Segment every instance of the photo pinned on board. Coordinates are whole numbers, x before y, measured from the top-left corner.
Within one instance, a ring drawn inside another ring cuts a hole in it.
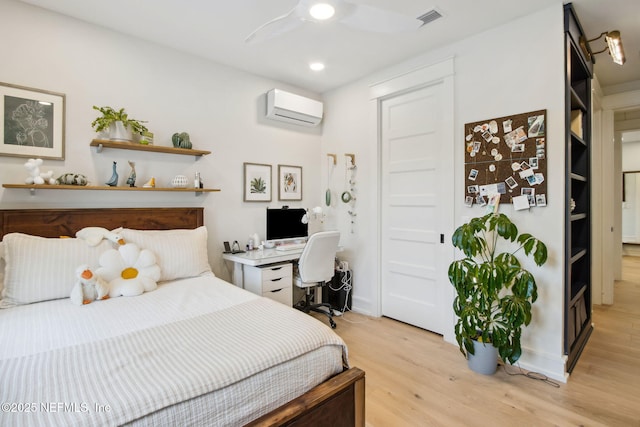
[[[531,139],[532,138],[543,136],[545,135],[545,130],[544,115],[534,116],[528,117],[528,128],[529,126],[528,135]]]

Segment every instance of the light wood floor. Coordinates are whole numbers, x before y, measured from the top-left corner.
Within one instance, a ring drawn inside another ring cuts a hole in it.
[[[594,331],[567,384],[558,384],[558,388],[546,383],[521,376],[510,376],[501,369],[491,377],[471,372],[457,347],[444,342],[440,336],[385,318],[370,318],[349,312],[337,320],[337,331],[348,344],[350,364],[366,371],[366,422],[369,427],[406,426],[640,426],[640,257],[625,257],[623,261],[623,281],[615,284],[615,305],[594,307]],[[510,372],[518,369],[508,366]]]

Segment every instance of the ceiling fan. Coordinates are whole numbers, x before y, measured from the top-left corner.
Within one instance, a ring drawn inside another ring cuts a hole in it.
[[[424,25],[425,21],[388,10],[366,5],[353,3],[346,0],[299,0],[298,4],[286,14],[276,17],[263,24],[246,37],[245,42],[250,43],[266,40],[288,32],[308,22],[321,22],[327,20],[336,21],[356,29],[373,32],[394,33],[414,30]]]

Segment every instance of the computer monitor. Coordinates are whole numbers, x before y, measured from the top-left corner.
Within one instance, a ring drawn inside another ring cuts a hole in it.
[[[267,208],[266,212],[266,240],[271,241],[276,240],[297,239],[307,238],[308,234],[308,228],[307,224],[302,222],[302,218],[306,214],[306,210],[302,208],[271,209]]]

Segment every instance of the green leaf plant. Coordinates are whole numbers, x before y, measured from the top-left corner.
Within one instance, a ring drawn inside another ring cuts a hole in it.
[[[124,126],[130,128],[132,132],[142,135],[144,132],[148,132],[148,128],[142,124],[147,122],[129,118],[124,108],[116,110],[108,106],[103,107],[93,106],[93,109],[99,111],[102,115],[94,120],[91,125],[96,132],[102,132],[108,129],[111,124],[117,121],[122,121]]]
[[[527,256],[532,256],[535,263],[540,266],[547,261],[547,248],[545,244],[530,234],[519,234],[516,225],[504,214],[491,213],[484,216],[475,218],[457,228],[452,237],[452,244],[464,253],[465,258],[452,262],[449,267],[448,276],[456,291],[453,308],[458,318],[455,328],[456,339],[463,355],[474,354],[473,340],[489,343],[496,347],[503,361],[513,364],[521,357],[521,334],[523,326],[529,325],[532,317],[532,305],[537,299],[537,286],[534,276],[522,267],[516,255],[520,250]],[[506,242],[516,242],[516,248],[511,252],[495,253],[500,245],[515,246]]]

